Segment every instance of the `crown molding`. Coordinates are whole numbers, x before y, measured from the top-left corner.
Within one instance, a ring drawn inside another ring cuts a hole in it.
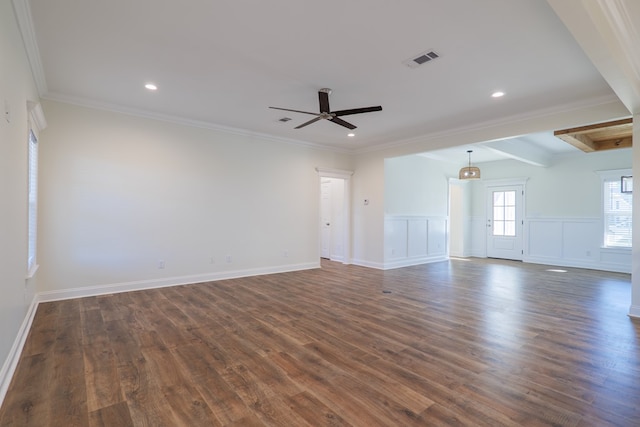
[[[632,0],[596,0],[594,7],[588,8],[596,25],[601,22],[596,19],[599,12],[605,19],[609,26],[600,25],[598,28],[603,35],[609,31],[615,41],[612,45],[620,47],[617,49],[611,49],[612,53],[620,68],[626,76],[632,86],[635,96],[635,105],[637,109],[639,104],[638,98],[640,97],[640,55],[637,54],[638,45],[640,44],[640,23],[636,22],[629,11],[627,5]],[[591,4],[587,3],[586,8]],[[631,111],[636,114],[638,111]],[[628,107],[633,110],[633,106]]]
[[[23,42],[38,93],[41,96],[47,93],[47,85],[45,77],[44,69],[42,64],[40,52],[37,44],[30,6],[28,0],[12,0],[14,12],[23,41]]]
[[[191,127],[200,128],[240,136],[254,138],[258,138],[272,142],[305,147],[318,150],[346,154],[353,154],[350,150],[313,143],[306,141],[280,137],[264,133],[257,132],[221,125],[214,123],[205,121],[190,119],[178,116],[159,113],[147,110],[133,108],[111,103],[102,102],[80,97],[75,97],[53,92],[49,92],[41,97],[46,100],[68,104],[88,108],[101,110],[170,123]]]
[[[529,112],[502,117],[503,118],[458,127],[439,132],[429,133],[418,136],[381,144],[353,151],[355,154],[362,154],[386,150],[437,139],[445,138],[467,133],[475,132],[498,127],[514,123],[534,120],[588,108],[609,104],[615,102],[619,102],[619,98],[614,94],[591,98],[588,100],[583,100],[556,106],[534,110]]]

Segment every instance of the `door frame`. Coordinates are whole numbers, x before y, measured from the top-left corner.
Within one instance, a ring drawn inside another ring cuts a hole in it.
[[[317,188],[318,192],[318,258],[320,260],[322,239],[322,219],[321,206],[322,200],[321,187],[323,178],[335,178],[344,180],[343,211],[343,234],[342,238],[343,258],[343,264],[351,264],[351,220],[351,178],[354,173],[354,171],[336,169],[322,168],[317,167],[316,170],[318,174]]]
[[[522,178],[509,178],[505,179],[483,180],[484,190],[485,215],[484,224],[485,228],[488,222],[490,206],[487,205],[489,199],[488,192],[494,187],[522,186],[521,217],[522,247],[522,253],[519,260],[523,261],[525,257],[528,239],[528,234],[525,226],[526,210],[526,184],[529,178],[527,176]],[[485,255],[488,258],[488,249],[489,243],[488,230],[485,229]]]

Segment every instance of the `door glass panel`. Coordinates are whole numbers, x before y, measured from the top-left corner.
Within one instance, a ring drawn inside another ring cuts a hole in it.
[[[507,236],[512,237],[516,235],[516,208],[515,204],[516,200],[516,195],[515,191],[495,191],[493,194],[493,236]]]
[[[505,207],[505,220],[510,221],[515,221],[515,206],[509,206]]]
[[[515,206],[515,191],[509,191],[505,192],[505,205],[508,206]]]
[[[515,221],[506,221],[505,224],[505,228],[504,235],[507,236],[515,236]]]

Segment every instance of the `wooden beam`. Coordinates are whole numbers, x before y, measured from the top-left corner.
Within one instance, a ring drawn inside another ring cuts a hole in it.
[[[566,142],[587,153],[597,151],[621,148],[627,148],[632,146],[632,137],[633,127],[632,118],[629,118],[608,122],[555,131],[554,135]]]
[[[598,147],[596,151],[613,149],[622,148],[627,148],[632,147],[632,137],[630,136],[628,137],[618,138],[607,140],[597,142],[597,147]]]
[[[589,137],[585,135],[575,134],[561,134],[556,136],[564,141],[585,152],[592,152],[597,151],[597,147],[593,141]]]

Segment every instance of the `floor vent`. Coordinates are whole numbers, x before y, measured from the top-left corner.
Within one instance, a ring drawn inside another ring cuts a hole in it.
[[[403,62],[406,65],[411,68],[415,68],[440,57],[434,50],[429,50]]]

